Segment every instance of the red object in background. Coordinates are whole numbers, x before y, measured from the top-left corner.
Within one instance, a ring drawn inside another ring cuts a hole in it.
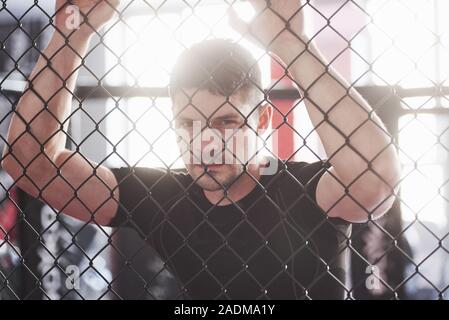
[[[277,150],[278,152],[277,156],[283,160],[294,160],[293,153],[295,152],[294,147],[294,132],[292,128],[294,127],[294,115],[292,110],[293,101],[287,100],[273,100],[273,110],[272,125],[273,129],[277,129],[277,139],[273,139],[273,150]]]
[[[8,240],[12,242],[12,243],[16,243],[17,239],[17,228],[14,228],[16,224],[18,215],[18,211],[16,205],[18,199],[17,190],[13,188],[9,193],[9,195],[3,199],[0,203],[0,240],[4,240],[6,235],[5,232],[8,233]]]
[[[278,154],[276,155],[282,160],[294,160],[293,153],[295,152],[294,147],[294,132],[292,128],[294,128],[294,115],[293,111],[294,107],[294,100],[272,100],[273,107],[272,128],[277,130],[277,139],[273,139],[273,150],[277,150]],[[287,77],[285,77],[285,69],[277,62],[272,60],[271,65],[271,74],[272,82],[279,81],[276,86],[280,85],[282,87],[292,87],[292,81]]]

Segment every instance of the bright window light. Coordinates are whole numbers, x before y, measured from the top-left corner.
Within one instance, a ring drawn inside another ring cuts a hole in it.
[[[449,10],[449,1],[439,0],[432,1],[412,0],[404,1],[400,0],[382,1],[370,0],[367,6],[367,10],[373,18],[373,24],[370,28],[371,45],[370,50],[370,61],[373,65],[373,70],[379,77],[373,76],[373,83],[379,85],[399,85],[406,88],[415,87],[431,86],[449,77],[449,68],[442,68],[449,63],[449,51],[443,47],[443,43],[438,41],[437,34],[442,34],[449,28],[449,21],[440,14]]]
[[[171,102],[169,98],[159,98],[155,99],[147,98],[132,98],[121,101],[117,108],[111,98],[108,102],[108,110],[110,119],[107,123],[108,138],[113,144],[117,144],[116,151],[127,163],[123,163],[123,159],[116,155],[110,158],[108,164],[114,166],[122,166],[128,164],[134,166],[161,167],[179,168],[183,166],[176,140],[175,132],[171,128],[172,111],[170,106]],[[112,145],[109,145],[108,153],[113,152]]]
[[[237,40],[241,38],[228,24],[225,12],[228,5],[220,5],[197,6],[192,14],[192,9],[183,9],[176,13],[159,13],[157,17],[145,15],[138,15],[127,18],[126,25],[120,24],[114,27],[106,37],[107,46],[113,51],[120,54],[120,63],[115,55],[106,50],[106,60],[107,70],[111,69],[106,78],[106,84],[111,85],[118,85],[148,87],[164,87],[168,85],[170,71],[177,58],[182,51],[194,43],[210,38],[227,38]],[[170,166],[174,168],[183,167],[173,130],[168,129],[171,123],[166,119],[171,119],[171,101],[167,98],[152,99],[148,98],[135,98],[120,101],[120,108],[113,111],[107,120],[108,135],[114,143],[120,142],[116,150],[129,164],[134,165],[154,167],[163,167]],[[242,39],[240,43],[250,51],[258,61],[262,69],[263,86],[267,87],[271,83],[270,58],[264,51]],[[250,17],[252,13],[252,8],[249,4],[244,3],[235,5],[244,18]],[[125,165],[118,156],[114,156],[109,159],[110,165]],[[139,119],[134,130],[131,122],[125,118],[124,113],[134,120]],[[115,105],[111,99],[107,104],[110,111]],[[126,133],[133,130],[125,139],[121,140]],[[158,136],[166,129],[162,137]],[[112,146],[109,146],[109,152],[112,152]]]
[[[120,53],[120,63],[115,55],[107,50],[106,55],[107,69],[114,68],[105,79],[108,85],[135,85],[147,87],[163,87],[168,85],[169,73],[177,58],[184,49],[197,42],[211,38],[224,38],[238,40],[240,44],[247,48],[259,62],[262,69],[263,84],[266,88],[271,83],[270,58],[264,51],[245,40],[229,26],[225,12],[228,5],[210,5],[208,6],[197,6],[192,14],[192,9],[184,9],[177,13],[161,13],[156,16],[140,15],[128,18],[126,24],[118,24],[105,37],[107,45],[113,52]],[[252,9],[250,5],[243,3],[234,5],[243,17],[251,15]]]
[[[416,117],[413,115],[408,115],[400,118],[399,126],[400,130],[399,139],[401,161],[403,165],[403,179],[401,185],[401,208],[404,221],[413,221],[417,217],[422,221],[432,222],[439,226],[445,226],[447,222],[447,207],[448,203],[444,195],[444,191],[445,177],[447,178],[446,168],[447,164],[447,151],[438,141],[438,137],[443,129],[439,131],[439,122],[438,116],[432,115],[420,115]],[[418,165],[415,170],[415,163]]]

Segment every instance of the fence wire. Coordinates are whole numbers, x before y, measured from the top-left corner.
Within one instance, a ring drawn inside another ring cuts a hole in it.
[[[56,1],[57,11],[49,1],[2,1],[0,7],[0,145],[4,148],[0,178],[0,299],[446,299],[449,285],[448,159],[449,143],[449,27],[442,13],[449,6],[445,1],[356,0],[340,1],[120,1]]]

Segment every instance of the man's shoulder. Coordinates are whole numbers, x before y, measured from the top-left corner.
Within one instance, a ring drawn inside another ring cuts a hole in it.
[[[287,161],[279,160],[277,173],[271,177],[266,177],[268,189],[279,190],[288,198],[291,198],[293,202],[304,194],[308,194],[310,199],[315,202],[316,200],[316,188],[321,177],[331,165],[325,159],[308,162],[304,161]]]
[[[285,161],[279,160],[278,174],[282,173],[281,176],[294,178],[303,184],[308,182],[312,179],[317,179],[331,166],[326,159],[318,159],[320,160],[308,161],[299,161],[289,160]]]
[[[334,226],[328,230],[333,233],[336,232],[340,234],[347,234],[349,223],[339,218],[329,218],[319,207],[317,203],[317,197],[316,193],[318,183],[322,176],[331,166],[327,159],[322,159],[310,162],[302,161],[283,161],[284,169],[280,168],[279,172],[284,172],[281,179],[278,182],[279,189],[283,194],[282,199],[289,208],[298,208],[303,213],[297,218],[305,219],[309,221],[313,221],[317,224],[325,219],[328,223]],[[340,225],[344,229],[339,229]]]
[[[126,182],[130,182],[142,184],[147,185],[180,183],[184,184],[189,182],[190,176],[185,168],[166,168],[154,167],[132,166],[124,166],[120,167],[109,168],[116,178],[119,184]]]
[[[330,165],[327,159],[315,159],[317,160],[307,161],[297,161],[289,160],[285,162],[285,165],[290,169],[294,171],[296,170],[303,171],[307,171],[314,170],[314,169],[318,170],[322,168],[328,168]]]

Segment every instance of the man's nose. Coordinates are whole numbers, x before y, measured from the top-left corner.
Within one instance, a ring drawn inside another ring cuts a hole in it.
[[[192,151],[203,158],[205,152],[207,152],[208,156],[214,157],[219,155],[223,148],[223,138],[219,130],[207,127],[202,130],[201,134],[193,138],[192,147]]]
[[[212,144],[217,144],[215,145],[221,144],[223,138],[220,131],[216,129],[207,127],[206,127],[202,130],[201,135],[201,144],[202,148],[203,148]]]

